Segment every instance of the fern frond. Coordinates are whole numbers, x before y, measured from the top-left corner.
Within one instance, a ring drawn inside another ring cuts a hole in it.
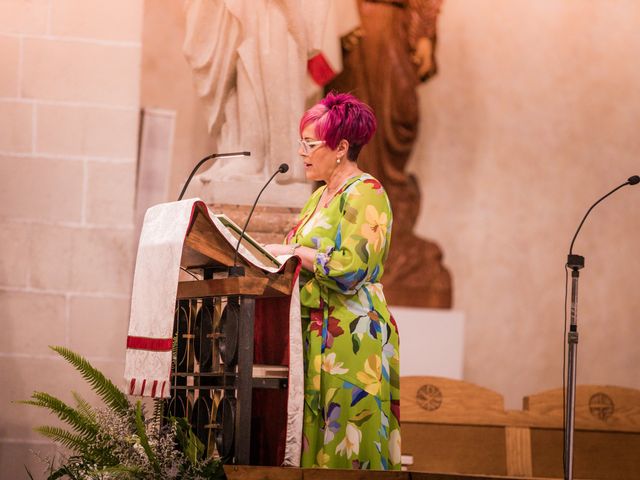
[[[143,448],[152,467],[157,474],[159,474],[161,470],[160,466],[150,446],[143,418],[142,409],[142,405],[140,401],[137,401],[135,408],[135,421],[137,434],[140,440],[140,443]]]
[[[89,363],[86,359],[72,351],[64,347],[56,346],[50,346],[50,348],[59,354],[75,367],[81,374],[86,381],[90,384],[92,388],[102,399],[108,406],[118,413],[124,415],[130,409],[130,404],[125,394],[116,386],[103,374]]]
[[[44,392],[33,392],[31,400],[21,401],[20,403],[49,409],[53,413],[57,415],[60,419],[68,424],[77,432],[86,437],[94,437],[98,432],[99,428],[93,419],[88,417],[71,407],[61,400],[51,395]]]
[[[58,427],[48,426],[35,427],[35,431],[48,438],[73,451],[74,452],[82,454],[87,452],[91,445],[90,441],[78,434],[73,433]]]
[[[153,412],[152,422],[155,429],[159,431],[164,414],[165,400],[161,398],[154,399]]]
[[[96,413],[88,402],[81,397],[76,391],[71,391],[72,395],[74,398],[76,403],[76,407],[77,411],[84,415],[86,417],[90,419],[96,424],[97,420]]]

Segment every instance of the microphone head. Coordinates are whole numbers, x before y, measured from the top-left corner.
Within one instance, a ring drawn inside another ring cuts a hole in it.
[[[640,183],[640,176],[636,175],[634,175],[628,179],[628,183],[631,185],[635,185],[639,183]]]
[[[282,163],[278,168],[279,173],[286,173],[289,169],[289,165],[285,163]]]

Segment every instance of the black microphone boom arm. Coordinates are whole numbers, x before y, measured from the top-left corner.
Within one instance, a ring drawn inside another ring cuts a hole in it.
[[[232,266],[229,271],[229,276],[240,276],[244,275],[244,268],[237,265],[237,260],[240,244],[245,235],[246,230],[254,210],[262,193],[275,177],[280,173],[286,173],[289,168],[288,164],[282,163],[264,185],[258,194],[253,204],[237,242],[234,254],[234,261]]]
[[[250,152],[246,151],[241,152],[221,153],[217,153],[211,154],[205,157],[198,162],[191,172],[187,180],[184,185],[182,190],[178,198],[178,201],[182,200],[188,186],[193,177],[202,164],[211,159],[222,158],[230,158],[244,156],[251,156]]]

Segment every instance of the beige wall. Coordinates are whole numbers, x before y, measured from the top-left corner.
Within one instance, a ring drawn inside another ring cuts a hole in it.
[[[570,239],[587,205],[628,176],[640,172],[640,66],[640,7],[635,0],[446,0],[440,23],[440,75],[420,90],[423,114],[421,137],[412,166],[423,187],[424,203],[418,231],[442,244],[455,281],[455,307],[467,314],[465,378],[505,394],[509,406],[516,407],[523,395],[561,384],[563,264]],[[28,449],[51,450],[31,429],[50,420],[40,412],[8,402],[27,397],[36,388],[69,398],[69,389],[85,390],[76,373],[47,350],[48,344],[63,344],[82,352],[118,381],[122,372],[134,246],[132,227],[138,111],[140,104],[179,111],[171,185],[176,194],[190,167],[210,147],[181,54],[182,11],[179,2],[147,3],[144,44],[164,45],[166,54],[141,61],[142,1],[33,0],[1,0],[0,5],[0,263],[0,307],[3,331],[0,341],[0,472],[9,479],[22,475],[22,464],[34,464]],[[640,187],[627,187],[593,212],[575,248],[588,259],[580,284],[579,382],[640,386],[638,335],[640,297],[636,292],[640,235]]]
[[[439,76],[420,89],[423,118],[420,137],[411,168],[416,172],[423,190],[423,204],[418,230],[444,247],[446,264],[452,269],[455,285],[455,307],[467,314],[465,379],[505,394],[509,407],[519,407],[521,396],[561,385],[564,277],[563,268],[571,239],[589,205],[633,174],[640,174],[640,4],[635,0],[482,0],[446,0],[439,23]],[[593,210],[574,248],[587,259],[580,281],[578,383],[613,384],[640,388],[640,299],[637,276],[640,271],[640,186],[627,187]]]
[[[87,391],[79,375],[50,351],[46,345],[65,345],[87,356],[95,364],[118,382],[122,376],[134,247],[132,224],[137,145],[142,17],[142,2],[138,0],[95,1],[79,0],[0,0],[0,169],[0,317],[3,325],[0,340],[0,478],[24,478],[25,463],[37,475],[42,467],[29,449],[48,454],[53,450],[32,428],[56,421],[34,408],[9,403],[29,397],[33,390],[47,391],[71,402],[70,390]]]
[[[632,174],[640,174],[640,61],[640,4],[634,0],[445,0],[439,24],[439,75],[420,89],[423,119],[412,165],[423,189],[423,205],[417,231],[441,244],[454,277],[455,308],[467,314],[465,378],[504,394],[509,407],[519,407],[522,396],[562,384],[564,266],[569,242],[584,212],[593,201]],[[640,268],[640,199],[640,186],[626,188],[594,211],[575,246],[587,258],[580,285],[579,322],[580,333],[578,382],[582,383],[608,383],[640,388],[640,351],[637,347],[640,304],[634,275]],[[145,5],[142,105],[178,110],[170,190],[176,193],[194,162],[209,151],[201,110],[194,95],[189,70],[180,51],[185,28],[181,5],[156,2]]]
[[[200,159],[215,151],[215,143],[207,134],[204,109],[196,94],[191,70],[182,52],[185,30],[185,15],[182,2],[173,1],[145,2],[144,18],[141,89],[141,107],[146,108],[158,108],[176,112],[176,118],[172,168],[169,173],[168,201],[177,198],[188,175]],[[200,171],[205,171],[210,164],[204,164]]]

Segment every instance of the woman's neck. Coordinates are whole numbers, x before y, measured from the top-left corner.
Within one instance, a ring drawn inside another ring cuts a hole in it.
[[[330,177],[326,182],[326,193],[332,197],[342,187],[346,180],[358,174],[362,173],[355,162],[353,162],[346,160],[342,160],[346,162],[342,168],[338,167],[333,171]]]

